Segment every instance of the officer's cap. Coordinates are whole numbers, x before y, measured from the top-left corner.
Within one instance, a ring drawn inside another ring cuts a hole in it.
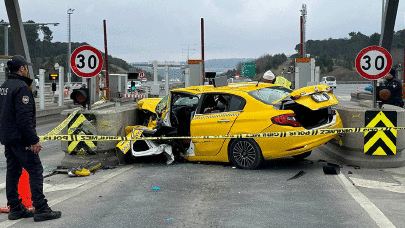
[[[9,68],[13,68],[22,66],[27,65],[32,65],[32,63],[28,62],[23,56],[19,55],[16,55],[12,57],[12,59],[7,62],[8,69]]]

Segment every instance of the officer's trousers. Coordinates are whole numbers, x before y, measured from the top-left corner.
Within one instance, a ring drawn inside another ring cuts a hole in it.
[[[47,202],[43,193],[43,168],[38,154],[34,154],[30,149],[30,145],[25,145],[22,143],[18,143],[14,144],[5,144],[5,155],[7,163],[6,184],[6,194],[8,203],[7,204],[11,207],[13,207],[20,203],[18,191],[18,187],[19,179],[22,173],[22,168],[26,169],[29,175],[29,180],[31,192],[31,199],[35,208],[38,208],[42,206]]]

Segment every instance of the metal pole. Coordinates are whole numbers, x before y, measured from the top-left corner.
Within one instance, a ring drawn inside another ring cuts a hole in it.
[[[104,33],[104,37],[105,53],[105,61],[106,77],[106,86],[108,89],[109,91],[109,79],[108,62],[108,56],[107,43],[107,39],[106,24],[106,20],[103,20]]]
[[[70,87],[71,79],[71,69],[70,65],[71,47],[71,14],[73,14],[74,9],[69,8],[67,12],[68,16],[68,47],[67,64],[67,81],[67,86]]]
[[[154,84],[158,84],[158,74],[157,69],[158,71],[157,67],[158,69],[158,62],[156,61],[153,62],[154,77]]]
[[[304,57],[303,46],[303,16],[300,16],[300,57],[302,58]]]
[[[39,81],[40,85],[39,86],[39,90],[40,104],[40,108],[42,111],[45,107],[44,108],[45,98],[45,90],[44,92],[45,86],[45,70],[43,69],[39,69],[39,77],[40,75]]]
[[[60,107],[63,106],[64,94],[64,67],[62,67],[60,66],[58,70],[59,70],[59,97],[58,102],[59,100],[59,105]]]
[[[90,87],[91,83],[91,78],[88,78],[86,79],[87,83],[87,87],[89,90],[88,99],[91,101],[91,92],[92,92],[91,89],[91,85]],[[88,110],[91,110],[91,102],[90,103],[89,105],[88,103]]]
[[[204,54],[204,20],[205,19],[201,18],[201,49],[202,55],[201,53],[202,57],[202,85],[206,84],[205,83],[205,78],[204,80],[205,72],[205,66],[204,57],[205,59]]]
[[[168,95],[169,93],[169,67],[167,62],[166,61],[165,70],[165,77],[166,81],[165,82],[165,95]]]
[[[8,42],[8,25],[5,25],[4,30],[4,44],[5,52],[5,56],[8,56],[9,55],[8,48],[9,50],[8,45],[9,47]]]
[[[384,7],[383,17],[382,32],[380,38],[379,46],[383,47],[384,48],[389,52],[391,51],[392,40],[393,40],[394,29],[396,18],[399,1],[400,0],[387,0]],[[373,107],[377,109],[376,96],[377,96],[376,92],[377,80],[373,80]]]

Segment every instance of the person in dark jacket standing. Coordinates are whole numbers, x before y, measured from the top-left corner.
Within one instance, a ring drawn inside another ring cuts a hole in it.
[[[0,141],[5,147],[5,155],[7,163],[6,184],[7,205],[11,208],[7,219],[14,220],[22,218],[34,217],[34,221],[41,221],[59,218],[61,217],[61,211],[52,211],[48,205],[43,192],[43,168],[39,156],[42,147],[39,141],[36,130],[35,103],[32,92],[30,88],[32,81],[28,75],[28,65],[32,65],[21,56],[17,55],[7,62],[7,66],[10,72],[6,75],[7,79],[0,87]],[[29,173],[29,180],[33,204],[35,208],[35,213],[26,209],[19,199],[18,188],[19,179],[22,173],[22,167]]]
[[[384,101],[384,104],[389,104],[401,107],[404,107],[404,102],[402,96],[402,85],[401,81],[397,78],[396,77],[396,71],[395,69],[391,69],[389,73],[385,76],[385,86],[387,86],[391,93],[391,98],[386,101]]]

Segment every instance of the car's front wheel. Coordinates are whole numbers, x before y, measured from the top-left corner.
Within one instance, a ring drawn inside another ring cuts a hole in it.
[[[236,139],[229,145],[228,149],[228,153],[229,159],[237,168],[244,169],[257,169],[263,164],[264,160],[260,147],[257,144],[253,139]]]

